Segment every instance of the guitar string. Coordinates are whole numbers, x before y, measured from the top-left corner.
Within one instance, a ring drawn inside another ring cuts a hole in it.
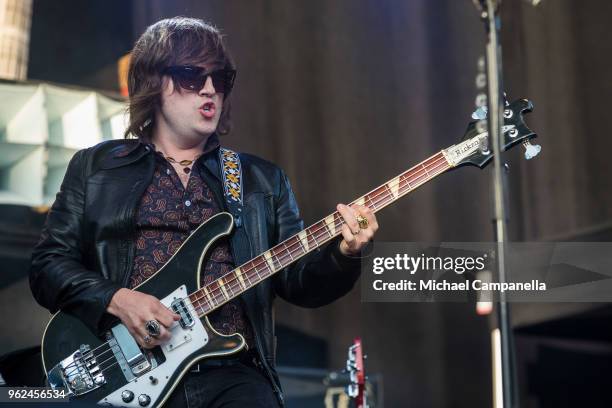
[[[257,268],[262,265],[265,265],[266,269],[271,270],[267,264],[265,260],[256,264],[251,261],[251,267],[244,267],[244,271],[250,281],[252,279],[247,275],[254,270],[258,277],[260,281],[262,280]],[[243,265],[241,267],[234,269],[210,284],[206,286],[209,287],[213,283],[217,283],[218,288],[216,289],[210,288],[209,292],[212,292],[215,296],[215,301],[218,297],[217,294],[221,295],[224,300],[225,298],[220,288],[217,281],[231,274],[235,275],[234,271],[237,269],[243,269]],[[425,167],[432,167],[431,171],[436,173],[431,177],[438,175],[439,166],[437,162],[444,158],[443,156],[437,158],[430,163],[424,164],[420,164],[412,168],[414,169],[418,166]],[[381,202],[380,200],[374,201],[374,199],[384,194],[383,200],[387,198],[389,194],[387,190],[383,188],[383,191],[367,199],[373,203],[373,207],[377,207],[376,203],[377,204]],[[293,250],[289,251],[288,249],[301,243],[297,241],[287,247],[287,244],[285,247],[286,252],[289,252],[292,259],[291,253],[295,253]],[[235,282],[239,278],[234,277],[223,283],[228,285],[231,290],[232,286],[231,283]],[[309,233],[309,235],[313,236],[319,232],[325,229],[325,224],[319,228]],[[398,184],[402,189],[405,187],[405,183],[401,181],[401,176],[400,174]],[[199,303],[203,299],[205,299],[205,295],[201,296],[197,296],[195,301]],[[337,212],[333,214],[334,218],[334,227],[336,227],[336,223],[338,220],[336,217]],[[422,169],[429,175],[429,171],[424,168],[418,168],[420,173]],[[388,186],[388,184],[383,184],[383,185],[372,191],[376,191],[382,187]],[[344,223],[341,218],[338,226],[341,227]],[[315,242],[321,237],[324,236],[322,235],[316,235]],[[273,256],[279,259],[279,254],[272,253]],[[439,153],[429,158],[432,159],[441,153]],[[410,180],[405,180],[409,186],[410,186]],[[280,255],[286,258],[286,254],[282,253]],[[414,189],[419,186],[424,183],[420,183],[422,184],[415,185]],[[295,237],[295,234],[294,236],[284,241],[285,242]],[[276,247],[275,247],[267,251],[272,252]],[[324,231],[324,235],[326,235],[331,233]],[[268,274],[266,278],[276,271],[271,271],[272,273]],[[420,178],[422,175],[421,173],[416,179]],[[212,310],[220,305],[215,305]],[[411,179],[415,179],[414,175],[412,175]],[[321,222],[325,220],[322,220],[315,224],[321,223]],[[248,263],[242,264],[247,266]],[[262,272],[266,272],[265,268]],[[202,292],[201,288],[198,292]],[[210,306],[210,302],[206,302]],[[411,169],[406,172],[408,172],[413,169]],[[334,237],[332,236],[330,239]]]
[[[249,280],[252,279],[247,275],[254,270],[259,279],[258,283],[263,280],[259,274],[257,267],[264,265],[262,272],[266,272],[266,268],[270,273],[264,277],[264,279],[270,276],[277,271],[271,270],[266,260],[261,261],[255,265],[252,260],[229,272],[216,280],[205,286],[207,288],[214,283],[217,283],[217,289],[210,288],[208,291],[214,294],[214,300],[217,300],[219,294],[224,301],[213,306],[207,301],[204,303],[211,309],[207,312],[214,310],[231,299],[226,299],[217,281],[231,274],[235,275],[234,271],[238,269],[242,272],[243,266],[251,262],[251,267],[244,267],[244,272]],[[430,176],[428,180],[447,170],[449,168],[446,168],[439,172],[440,167],[438,162],[445,158],[442,156],[437,158],[431,163],[426,164],[422,163],[412,168],[415,169],[419,166],[423,167],[423,169],[419,168],[415,174],[424,170],[426,175]],[[383,188],[383,190],[377,194],[367,199],[372,203],[372,205],[377,210],[384,208],[384,206],[377,208],[377,204],[384,202],[384,200],[390,196],[389,192]],[[271,254],[279,260],[279,255],[285,259],[288,257],[284,252],[288,252],[289,254],[290,260],[294,260],[290,253],[295,253],[293,250],[289,251],[289,248],[299,245],[302,246],[298,236],[295,235],[282,242],[284,243],[291,239],[296,238],[295,242],[288,246],[286,245],[281,254]],[[332,234],[325,229],[327,225],[323,224],[320,228],[308,233],[310,236],[314,236],[315,243],[319,246],[318,239],[326,235],[330,235]],[[403,189],[407,185],[412,189],[417,188],[424,183],[415,183],[414,187],[411,186],[410,180],[406,180],[402,181],[402,175],[398,176],[399,181],[397,183],[399,188]],[[192,300],[190,296],[202,291],[205,288],[203,288],[189,295],[190,301],[200,303],[202,299],[206,299],[206,295],[196,296],[195,300]],[[232,288],[232,284],[240,279],[236,277],[232,277],[227,282],[222,283]],[[338,220],[336,217],[338,211],[333,214],[334,220],[334,228],[337,228],[336,223]],[[388,186],[388,184],[383,184],[371,192],[373,192],[383,187]],[[340,222],[338,227],[344,226],[344,221],[338,217]],[[381,200],[374,201],[374,199],[379,197],[384,194]],[[278,245],[268,250],[267,252],[273,251],[279,244]],[[430,159],[440,155],[441,151],[437,154],[432,156]],[[324,222],[324,219],[314,224],[315,225]],[[323,230],[323,234],[318,235],[314,235]],[[426,167],[430,167],[431,165],[432,169],[428,170]],[[421,173],[416,179],[420,178],[422,175]],[[415,175],[410,175],[413,180]],[[410,172],[411,168],[404,173]],[[328,238],[333,239],[334,235]],[[237,286],[241,287],[240,282]],[[389,203],[385,203],[386,207]],[[257,258],[261,258],[260,254]],[[323,241],[324,244],[327,241]],[[232,296],[236,296],[233,293]],[[436,163],[435,166],[432,164]]]
[[[237,278],[230,278],[223,284],[228,286],[227,287],[232,296],[227,298],[222,292],[222,289],[218,289],[210,288],[208,297],[202,296],[197,296],[191,300],[195,306],[206,314],[212,311],[226,303],[238,294],[246,290],[239,284],[234,286],[234,282],[236,282]],[[282,268],[276,270],[270,269],[266,262],[260,262],[259,264],[255,264],[245,271],[246,276],[248,280],[254,280],[248,275],[252,275],[252,270],[254,269],[259,278],[259,281],[263,280],[261,276],[262,275],[264,275],[264,280]],[[280,253],[282,254],[274,254],[278,261],[284,262],[288,260],[293,261],[296,259],[290,254]],[[329,234],[328,233],[324,233],[322,234],[316,235],[316,240]],[[261,275],[257,267],[263,265],[266,267],[261,270]],[[294,242],[293,246],[299,244]],[[330,240],[334,236],[328,237]],[[212,306],[209,300],[211,300],[213,304]],[[438,171],[435,175],[439,174]]]
[[[114,355],[99,363],[98,366],[100,369],[100,373],[105,373],[103,372],[118,364],[120,362],[116,361],[106,367],[102,368],[102,364],[109,361],[114,358]]]
[[[231,299],[227,299],[222,292],[217,282],[217,289],[210,288],[209,292],[213,294],[214,306],[210,306],[210,302],[206,301],[205,304],[210,308],[209,312],[213,310],[222,305]],[[272,275],[275,271],[271,269],[265,260],[255,265],[251,260],[252,265],[248,268],[245,267],[245,273],[250,281],[251,279],[248,274],[254,270],[258,277],[259,281],[263,280],[259,274],[257,267],[264,265],[265,267],[262,272],[268,273],[264,278],[264,279]],[[382,190],[384,191],[367,199],[373,203],[374,208],[379,203],[384,202],[385,199],[388,198],[389,194],[386,190]],[[290,253],[295,253],[293,250],[289,251],[288,249],[301,243],[297,240],[292,244],[287,247],[285,244],[285,249],[289,254],[290,260],[294,260]],[[432,174],[427,170],[425,170],[428,175],[435,177],[442,172],[438,172],[440,166],[436,165],[432,170]],[[226,285],[234,292],[233,288],[232,283],[237,281],[239,279],[234,277],[223,283]],[[325,224],[322,227],[311,232],[309,234],[313,236],[319,232],[325,230]],[[283,257],[283,261],[287,259],[287,254],[281,253],[279,258],[279,254],[272,254],[277,258],[277,262],[281,256]],[[315,241],[324,236],[330,234],[330,232],[324,231],[324,233],[319,235],[315,235]],[[226,276],[233,274],[235,275],[234,271],[237,269],[241,269],[242,271],[243,266],[239,267],[229,272],[225,275],[218,279],[222,279]],[[206,295],[194,298],[196,302],[201,303],[202,298],[206,300]],[[374,201],[373,199],[383,194],[386,196],[381,200]],[[402,189],[405,187],[405,183],[400,180],[398,184]],[[344,223],[343,219],[339,219],[340,223],[339,223],[338,227],[341,227]],[[222,302],[217,304],[216,301],[219,297],[220,294]],[[336,228],[336,221],[339,221],[335,217],[336,212],[334,215],[334,225]],[[415,184],[415,188],[423,184],[424,183]],[[218,280],[214,282],[206,286],[209,287],[213,283],[216,283]],[[292,237],[284,241],[285,242],[294,237]],[[407,183],[410,187],[410,183],[408,180]],[[439,158],[434,161],[434,162],[439,161]],[[273,248],[267,251],[271,251],[275,248]],[[241,285],[239,284],[239,289],[241,289]],[[242,264],[247,266],[248,263]],[[195,301],[190,298],[191,302]],[[329,239],[333,239],[332,235]],[[201,288],[198,292],[202,292]],[[232,297],[236,295],[232,293]],[[379,208],[381,209],[385,207],[384,206]],[[432,165],[429,163],[428,167]],[[448,169],[443,169],[444,171]],[[421,177],[419,176],[417,179]],[[386,185],[380,186],[382,187]],[[201,305],[198,306],[202,307]]]
[[[396,183],[401,190],[407,185],[411,189],[417,188],[424,183],[415,183],[414,187],[411,186],[411,180],[418,179],[423,176],[422,171],[429,176],[428,180],[440,174],[439,169],[439,162],[443,159],[445,159],[443,155],[439,157],[440,153],[435,154],[425,161],[435,158],[431,163],[427,163],[423,162],[413,167],[397,177],[398,181]],[[210,292],[213,294],[213,306],[205,299],[205,296],[197,297],[193,301],[188,295],[190,301],[187,305],[193,310],[189,310],[199,314],[197,309],[201,309],[206,314],[214,310],[230,300],[226,298],[221,289],[218,286],[216,290],[211,288]],[[379,193],[367,198],[370,202],[372,206],[376,210],[383,209],[384,207],[377,208],[377,204],[385,201],[390,195],[388,190],[383,187],[388,187],[390,182],[377,187],[370,192],[374,192],[381,188],[383,188]],[[289,260],[294,261],[293,257],[290,253],[294,253],[293,249],[289,250],[289,249],[301,243],[298,238],[294,243],[288,246],[286,245],[281,254],[272,254],[276,259],[281,264],[286,261],[289,255]],[[268,263],[265,260],[255,265],[251,260],[251,267],[244,270],[247,278],[250,282],[252,279],[247,275],[254,270],[260,279],[257,283],[262,281],[261,277],[257,268],[264,264],[269,273],[264,279],[276,272],[269,267]],[[110,346],[108,340],[89,352],[94,358],[99,358],[104,354],[112,350],[112,346]],[[319,246],[318,242],[319,238],[328,235],[332,233],[326,230],[327,224],[324,224],[319,228],[307,233],[313,237],[317,246]],[[337,212],[331,215],[334,217],[334,229],[342,227],[345,223],[342,218],[336,216],[340,214]],[[232,283],[238,281],[238,278],[234,277],[223,284],[227,284],[231,291],[234,292],[232,289]],[[109,349],[106,350],[96,355],[94,352],[105,345],[109,345]],[[201,302],[202,298],[206,300],[205,305],[207,305],[210,310],[206,311]],[[216,280],[225,278],[224,277],[234,273],[234,269]],[[112,356],[97,365],[100,366],[114,357]],[[76,363],[72,363],[63,368],[64,370],[72,366],[76,366]],[[100,370],[102,371],[106,370],[119,362],[117,362]],[[414,174],[405,174],[414,169],[417,170]],[[222,302],[220,303],[216,303],[220,295]],[[325,221],[325,219],[316,222],[315,225]],[[295,235],[284,241],[285,242],[292,238],[297,237],[297,235]],[[65,375],[68,375],[79,369],[78,368]],[[194,301],[198,303],[197,307],[193,305]],[[384,195],[381,200],[377,200],[382,195]],[[410,181],[405,179],[410,176]],[[433,167],[430,170],[432,170],[430,174],[429,167]],[[323,234],[317,234],[324,230]],[[333,235],[328,238],[333,239]],[[232,298],[236,296],[232,293]],[[239,283],[239,289],[242,287]],[[447,171],[447,168],[442,170]],[[267,251],[272,251],[274,248]],[[283,252],[289,253],[287,255]],[[338,225],[335,224],[339,221]],[[404,180],[401,180],[403,176]],[[364,197],[368,195],[368,192]]]
[[[92,357],[87,357],[84,359],[86,364],[91,362],[92,359],[97,359],[108,352],[108,351],[112,351],[112,346],[108,346],[110,348],[98,354],[94,354],[92,349],[88,354],[92,353]],[[79,367],[77,366],[77,362],[73,362],[63,367],[64,372],[65,371],[70,368],[74,368],[73,370],[69,372],[65,372],[66,377],[67,376],[73,373],[77,370],[79,370]],[[98,349],[104,345],[108,345],[108,341],[95,348]]]
[[[114,350],[110,344],[110,340],[107,340],[98,346],[90,350],[83,355],[86,363],[91,361],[93,359],[101,358],[100,357],[108,352]],[[190,305],[190,303],[185,303],[186,306],[189,312],[193,312],[197,315],[198,311],[196,310],[195,306]],[[75,367],[78,371],[77,362],[75,361],[63,367],[64,371],[71,368]],[[108,346],[109,348],[97,354],[95,353],[101,348],[105,346]],[[74,370],[70,372],[64,374],[69,375],[74,372]],[[169,311],[173,309],[168,308]],[[188,309],[191,308],[191,310]]]
[[[106,340],[108,341],[104,342],[98,346],[88,352],[88,354],[91,354],[96,358],[109,351],[112,350],[112,346],[109,345],[109,344],[110,340]],[[99,349],[106,345],[110,346],[109,347],[109,349],[100,353],[101,354],[95,354],[94,352]],[[76,363],[72,363],[68,365],[64,368],[67,368]],[[193,312],[197,312],[194,307]],[[167,309],[171,311],[173,310],[169,308],[168,308]]]
[[[79,368],[77,364],[78,363],[74,362],[69,364],[65,367],[63,367],[64,375],[68,377],[69,376],[73,374],[74,372],[78,371],[82,368],[80,366]],[[104,354],[106,354],[109,350],[113,350],[111,348],[107,350],[92,358],[98,358]],[[111,356],[111,357],[105,360],[101,363],[97,363],[96,366],[100,366],[103,362],[107,361],[114,357],[114,355]],[[87,359],[89,360],[85,360],[85,365],[86,365],[91,362],[91,358]],[[68,372],[65,371],[69,368],[72,368],[72,370]],[[89,371],[89,370],[86,366],[85,368]]]
[[[103,355],[114,349],[110,344],[110,339],[86,353],[87,357],[84,358],[85,362],[88,363],[93,359],[99,359]],[[64,371],[71,369],[73,370],[64,374],[66,375],[70,375],[79,369],[77,362],[73,362],[63,367]],[[197,315],[198,312],[194,306],[190,305],[190,303],[185,303],[188,311]],[[97,354],[94,352],[107,344],[109,347],[108,349]],[[109,360],[107,359],[102,362],[97,364],[99,366],[104,362]]]
[[[114,349],[110,344],[110,340],[109,340],[89,351],[84,355],[84,359],[86,363],[91,362],[92,359],[99,359],[103,355]],[[63,367],[64,371],[68,369],[72,369],[73,367],[76,369],[64,374],[69,375],[75,372],[74,371],[80,369],[77,366],[77,362],[73,362]],[[194,306],[190,305],[190,303],[185,303],[186,306],[189,312],[195,313],[197,315],[198,312]],[[95,352],[105,345],[109,345],[109,348],[97,354]]]
[[[103,355],[113,350],[113,346],[110,345],[110,340],[108,340],[85,354],[90,356],[84,358],[86,362],[91,362],[92,359],[99,359]],[[198,312],[194,306],[190,305],[190,302],[185,304],[189,312],[197,314]],[[95,351],[106,345],[110,346],[108,349],[96,354]],[[76,366],[78,364],[75,362],[69,364],[63,368],[65,370]],[[74,370],[69,373],[66,373],[67,376],[74,372]],[[168,310],[172,310],[169,307]],[[75,368],[78,370],[78,367]],[[98,363],[101,364],[103,363]]]

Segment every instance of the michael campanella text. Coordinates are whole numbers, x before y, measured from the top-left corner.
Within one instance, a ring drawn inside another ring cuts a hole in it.
[[[404,279],[394,282],[385,282],[382,280],[375,280],[373,283],[374,290],[381,291],[410,291],[423,290],[446,291],[465,291],[469,290],[484,291],[497,291],[501,292],[510,291],[546,291],[546,283],[535,280],[528,282],[506,282],[502,283],[494,282],[485,282],[481,280],[477,280],[461,282],[450,282],[446,280],[436,281],[438,280],[420,280],[418,284],[414,281]]]

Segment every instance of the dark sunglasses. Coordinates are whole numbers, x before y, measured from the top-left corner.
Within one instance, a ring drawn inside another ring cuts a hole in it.
[[[185,90],[198,92],[203,88],[208,77],[210,76],[216,93],[222,93],[229,94],[233,86],[236,74],[236,70],[225,68],[210,72],[206,72],[204,68],[195,66],[171,66],[164,69],[163,73],[172,77],[176,84]]]

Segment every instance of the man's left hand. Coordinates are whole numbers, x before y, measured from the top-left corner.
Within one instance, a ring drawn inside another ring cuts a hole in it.
[[[349,256],[354,256],[359,255],[364,246],[372,239],[378,229],[378,223],[374,214],[369,207],[354,204],[350,207],[343,204],[338,204],[337,209],[343,218],[345,223],[342,228],[342,233],[343,239],[340,244],[340,250],[342,254]]]

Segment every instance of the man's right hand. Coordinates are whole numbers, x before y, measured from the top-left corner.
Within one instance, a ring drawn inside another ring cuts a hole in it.
[[[119,318],[137,342],[144,348],[152,348],[170,339],[171,335],[169,329],[174,322],[179,320],[180,316],[174,313],[164,306],[158,299],[153,296],[124,288],[117,291],[113,296],[106,310],[109,313]],[[160,335],[156,337],[151,337],[146,330],[145,325],[150,320],[156,320],[160,323],[161,329]],[[145,338],[150,338],[150,342],[145,342]]]

